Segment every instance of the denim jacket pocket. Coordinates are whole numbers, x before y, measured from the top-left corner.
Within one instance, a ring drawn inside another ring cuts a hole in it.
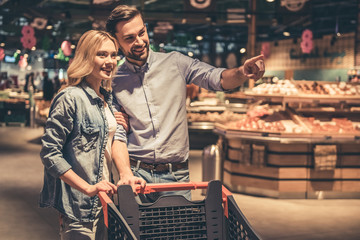
[[[89,152],[91,150],[96,148],[97,146],[97,142],[99,138],[100,133],[100,129],[98,125],[92,124],[86,123],[88,124],[85,124],[81,125],[81,133],[80,140],[79,149],[85,152]]]

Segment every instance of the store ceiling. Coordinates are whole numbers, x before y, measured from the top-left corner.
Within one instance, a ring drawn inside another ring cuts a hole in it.
[[[246,45],[248,33],[249,16],[257,15],[257,41],[275,41],[285,38],[300,38],[303,29],[312,29],[315,39],[330,34],[355,32],[358,22],[358,0],[300,0],[296,1],[286,0],[276,0],[270,3],[265,0],[256,0],[256,10],[252,12],[249,0],[212,0],[215,5],[208,11],[190,9],[187,3],[191,0],[107,0],[35,0],[31,1],[23,0],[0,0],[0,41],[6,43],[6,48],[22,48],[20,40],[22,36],[21,29],[23,24],[31,24],[36,19],[45,19],[55,27],[51,30],[43,29],[36,29],[35,33],[37,40],[37,48],[45,48],[56,49],[65,38],[69,39],[75,43],[83,32],[90,29],[102,29],[106,19],[112,9],[119,4],[133,4],[142,9],[149,25],[149,29],[152,33],[152,37],[156,43],[165,42],[174,42],[176,38],[178,44],[186,44],[189,37],[193,39],[198,35],[204,36],[205,41],[212,41],[235,42],[240,45]],[[298,11],[294,12],[281,5],[285,2],[304,2],[304,6]],[[178,35],[186,35],[185,42],[179,42]],[[229,8],[237,12],[229,15]],[[283,36],[284,31],[289,32],[290,36]],[[158,22],[169,22],[164,25]]]

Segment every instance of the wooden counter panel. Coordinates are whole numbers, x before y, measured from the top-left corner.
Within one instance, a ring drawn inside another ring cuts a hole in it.
[[[244,176],[233,175],[225,171],[224,174],[224,184],[228,186],[238,186],[254,188],[261,189],[272,190],[280,192],[306,192],[306,180],[297,181],[285,180],[277,180],[267,179],[255,178]]]
[[[352,143],[348,143],[350,144],[339,144],[339,148],[340,148],[342,153],[356,153],[360,154],[360,144]],[[360,162],[360,159],[359,160]]]
[[[306,180],[298,181],[294,181],[288,180],[290,181],[279,181],[279,192],[306,192]]]
[[[232,175],[232,174],[225,171],[224,174],[224,184],[229,186],[236,185],[234,186],[239,185],[245,187],[251,187],[255,188],[273,190],[277,190],[278,192],[279,188],[278,181],[263,179],[248,177]]]
[[[227,155],[230,160],[232,160],[242,162],[250,162],[251,152],[250,154],[250,149],[233,149],[229,148],[227,152]]]
[[[360,169],[360,154],[358,155],[344,154],[344,153],[340,155],[340,166],[343,167],[359,167]]]
[[[342,178],[345,179],[355,179],[359,181],[360,183],[360,169],[354,168],[342,168],[341,170]],[[358,190],[360,191],[360,187]]]
[[[283,168],[269,167],[265,167],[249,165],[245,165],[225,160],[224,163],[224,170],[234,175],[240,175],[244,176],[244,175],[256,178],[268,178],[274,180],[288,179],[301,180],[306,180],[308,173],[308,169],[299,167],[300,168]]]
[[[271,165],[275,165],[281,167],[290,167],[297,166],[297,167],[301,166],[306,167],[310,167],[312,162],[311,160],[312,156],[310,155],[302,154],[304,155],[281,154],[267,153],[267,163]]]
[[[360,190],[360,181],[343,181],[342,184],[342,192],[358,192],[359,194]]]
[[[229,173],[247,175],[251,175],[260,177],[273,178],[278,178],[279,173],[279,169],[277,168],[261,167],[249,165],[245,165],[238,163],[225,160],[224,163],[224,170],[228,171]]]
[[[312,168],[308,169],[308,178],[309,180],[313,179],[317,180],[319,179],[323,179],[331,181],[334,179],[342,179],[343,174],[342,173],[341,169],[327,170],[319,170],[311,169]]]
[[[310,179],[307,184],[307,192],[322,191],[342,191],[342,185],[343,181],[311,181],[311,179]]]
[[[270,142],[267,144],[267,148],[269,151],[278,152],[292,152],[305,153],[312,152],[312,149],[310,144],[298,143],[300,144],[286,144],[274,142]]]

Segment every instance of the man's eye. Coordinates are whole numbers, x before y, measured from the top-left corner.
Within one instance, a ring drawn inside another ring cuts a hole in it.
[[[130,41],[135,38],[131,37],[128,37],[124,39],[126,40],[124,41]]]

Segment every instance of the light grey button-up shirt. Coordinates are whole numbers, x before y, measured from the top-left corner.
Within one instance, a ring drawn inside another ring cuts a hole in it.
[[[130,130],[128,134],[119,125],[114,139],[120,140],[127,143],[129,154],[131,158],[149,163],[156,163],[179,162],[186,160],[189,155],[189,142],[186,109],[186,85],[193,83],[205,89],[217,91],[223,91],[220,81],[222,72],[225,68],[217,68],[196,59],[193,59],[177,52],[165,53],[154,52],[150,50],[150,53],[146,63],[141,67],[134,65],[127,61],[119,67],[113,81],[113,90],[114,98],[124,109],[129,116]]]

